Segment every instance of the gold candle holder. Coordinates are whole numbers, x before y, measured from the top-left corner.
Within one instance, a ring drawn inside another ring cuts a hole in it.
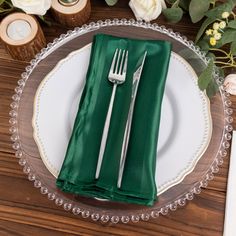
[[[14,59],[27,61],[33,58],[42,48],[46,46],[46,41],[42,30],[36,19],[32,16],[24,13],[14,13],[5,17],[2,21],[0,25],[0,37],[6,49],[9,53]]]
[[[91,7],[90,0],[52,0],[52,4],[51,9],[53,15],[56,21],[65,26],[70,28],[83,25],[83,24],[87,22],[90,16],[91,12]]]

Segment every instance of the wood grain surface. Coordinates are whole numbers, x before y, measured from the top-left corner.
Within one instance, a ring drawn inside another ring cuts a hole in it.
[[[74,216],[70,213],[58,207],[44,196],[40,194],[38,189],[34,188],[32,184],[23,173],[14,155],[11,145],[9,130],[9,115],[11,99],[17,82],[27,63],[14,60],[7,54],[2,45],[0,45],[0,235],[4,236],[53,235],[68,235],[161,235],[200,235],[209,236],[222,235],[223,229],[224,212],[226,191],[228,167],[229,161],[228,157],[224,159],[224,163],[220,169],[220,171],[206,189],[192,201],[187,203],[185,207],[179,208],[176,212],[171,212],[167,215],[146,222],[122,224],[114,225],[97,223],[90,220]],[[91,0],[92,11],[90,21],[95,21],[108,18],[131,18],[134,16],[128,6],[128,1],[122,0],[114,7],[107,7],[103,0]],[[161,25],[165,25],[187,36],[188,38],[193,40],[198,29],[198,25],[192,25],[187,16],[177,25],[167,24],[163,18],[159,17],[155,22]],[[68,30],[58,25],[49,27],[43,25],[43,29],[48,43],[54,39]],[[236,106],[236,97],[231,97],[235,111]]]

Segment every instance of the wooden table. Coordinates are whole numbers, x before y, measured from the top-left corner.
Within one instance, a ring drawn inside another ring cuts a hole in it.
[[[31,234],[35,236],[50,235],[117,235],[196,235],[212,236],[222,235],[223,227],[225,201],[228,167],[229,161],[227,157],[224,163],[214,180],[210,182],[209,186],[205,189],[184,207],[174,212],[170,212],[167,216],[163,216],[146,222],[113,225],[97,223],[87,219],[83,219],[65,211],[58,207],[44,196],[40,194],[38,189],[34,188],[22,171],[22,169],[18,164],[11,146],[9,131],[9,116],[11,97],[14,93],[14,88],[28,62],[13,61],[0,44],[0,236],[19,236],[23,235],[27,236]],[[128,6],[128,1],[122,0],[114,7],[107,7],[103,0],[94,0],[92,3],[92,13],[90,21],[95,21],[108,18],[131,18],[134,16]],[[187,36],[188,38],[193,40],[198,29],[198,25],[192,25],[187,16],[177,25],[167,24],[163,17],[159,17],[155,22],[161,25],[165,25]],[[67,29],[60,26],[55,26],[51,27],[43,26],[44,31],[48,42],[51,42],[54,38],[67,31]],[[231,97],[234,110],[236,107],[236,97]]]

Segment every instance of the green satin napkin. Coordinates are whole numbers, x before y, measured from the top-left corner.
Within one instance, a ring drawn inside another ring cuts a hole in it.
[[[103,198],[118,201],[147,205],[153,205],[157,195],[155,179],[156,155],[162,100],[168,68],[171,49],[171,44],[166,41],[140,40],[136,39],[120,38],[108,35],[99,34],[94,37],[85,87],[80,102],[72,133],[64,161],[56,183],[59,188],[63,191],[86,196]],[[95,175],[103,129],[112,91],[113,85],[108,79],[108,75],[114,53],[116,48],[125,49],[129,51],[127,74],[125,83],[117,87],[116,93],[106,147],[101,168],[99,179],[95,180]],[[138,89],[134,111],[129,143],[121,188],[117,189],[117,184],[121,151],[126,122],[128,114],[131,97],[133,75],[138,66],[137,63],[144,54],[147,50],[147,56],[145,62]]]

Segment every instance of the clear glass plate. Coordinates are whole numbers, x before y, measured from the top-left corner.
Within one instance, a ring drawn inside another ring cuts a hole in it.
[[[11,105],[10,119],[13,147],[16,151],[16,157],[19,158],[19,164],[23,166],[23,171],[28,175],[28,179],[33,182],[35,187],[40,189],[41,193],[47,195],[48,199],[54,201],[58,206],[62,206],[67,211],[71,211],[76,215],[82,215],[83,218],[90,218],[95,221],[100,220],[103,222],[111,221],[113,223],[121,222],[126,223],[130,221],[137,222],[140,220],[147,220],[151,217],[158,217],[160,213],[164,215],[170,210],[176,210],[178,205],[183,206],[187,200],[192,200],[195,194],[201,193],[201,187],[206,187],[209,180],[213,179],[213,174],[219,170],[218,166],[223,163],[223,159],[227,154],[227,150],[230,146],[231,132],[233,128],[231,124],[233,120],[231,116],[233,111],[230,107],[231,103],[229,99],[229,94],[225,93],[221,85],[219,93],[211,100],[211,111],[213,130],[209,146],[191,173],[184,178],[180,183],[172,187],[159,196],[158,202],[152,207],[148,207],[128,204],[97,200],[63,193],[55,187],[55,178],[47,169],[41,159],[38,148],[33,138],[33,131],[31,123],[33,114],[33,106],[35,93],[41,81],[55,66],[60,60],[64,58],[71,52],[84,46],[91,42],[94,34],[101,33],[106,33],[118,36],[148,39],[159,39],[172,41],[174,51],[188,61],[198,75],[206,67],[207,59],[203,53],[193,43],[170,29],[154,24],[148,24],[131,20],[114,20],[98,21],[73,30],[53,41],[35,57],[22,75],[22,79],[18,80],[18,87],[15,88],[16,93],[13,97],[13,101]],[[220,85],[221,79],[215,74],[215,78]],[[56,118],[56,114],[52,114]]]

